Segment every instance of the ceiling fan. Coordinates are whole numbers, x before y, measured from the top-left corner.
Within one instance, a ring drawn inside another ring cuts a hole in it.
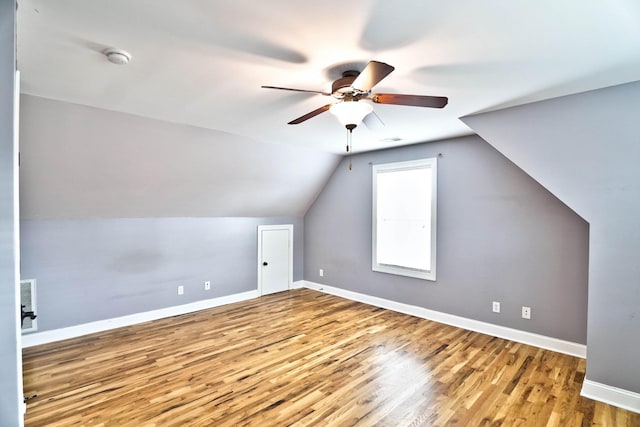
[[[370,103],[360,101],[366,100],[374,103],[436,108],[442,108],[448,104],[448,97],[381,93],[371,93],[372,88],[392,72],[395,68],[388,64],[376,61],[370,61],[362,71],[352,70],[343,71],[341,78],[336,79],[332,84],[331,92],[290,88],[273,86],[262,86],[262,88],[300,92],[315,93],[335,98],[337,102],[330,103],[292,120],[288,124],[299,124],[326,111],[334,113],[345,127],[351,132],[360,122],[364,122],[367,127],[375,129],[383,126],[382,122],[373,109]]]

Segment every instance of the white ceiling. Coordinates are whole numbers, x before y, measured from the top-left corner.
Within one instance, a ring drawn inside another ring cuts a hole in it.
[[[360,125],[354,132],[354,150],[364,151],[473,133],[459,118],[480,111],[535,101],[640,79],[640,3],[635,0],[461,0],[453,2],[416,0],[374,1],[214,0],[20,0],[18,14],[18,61],[24,93],[226,132],[264,142],[300,145],[328,152],[343,153],[347,132],[328,112],[295,127],[285,123],[327,103],[326,96],[261,89],[261,84],[327,91],[342,63],[364,64],[373,59],[391,64],[397,69],[377,86],[373,91],[450,97],[448,106],[441,110],[376,104],[374,109],[387,126],[376,132]],[[134,56],[128,66],[111,65],[100,52],[109,47],[123,48]],[[389,138],[402,138],[398,142],[382,141]]]

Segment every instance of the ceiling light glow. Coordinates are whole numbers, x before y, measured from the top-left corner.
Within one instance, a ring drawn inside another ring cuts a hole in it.
[[[346,127],[356,125],[356,126],[361,123],[364,117],[373,111],[373,107],[367,102],[349,101],[344,101],[334,104],[332,104],[330,108],[330,112],[335,115],[342,124]]]

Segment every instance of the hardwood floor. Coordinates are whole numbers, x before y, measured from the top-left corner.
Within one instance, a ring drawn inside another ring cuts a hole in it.
[[[303,288],[208,310],[23,350],[25,395],[38,395],[28,403],[25,426],[309,426],[603,426],[640,426],[640,415],[580,397],[586,361],[573,357],[369,306]]]

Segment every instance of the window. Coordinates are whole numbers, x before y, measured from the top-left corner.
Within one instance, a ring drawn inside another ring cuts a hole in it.
[[[377,165],[373,165],[373,185],[372,270],[376,271],[430,280],[436,280],[436,215],[437,165],[436,158]]]

